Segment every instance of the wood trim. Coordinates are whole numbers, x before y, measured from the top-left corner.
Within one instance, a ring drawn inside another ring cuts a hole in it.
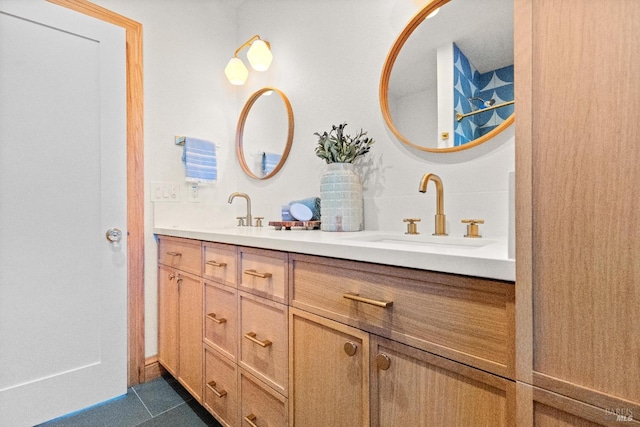
[[[578,418],[584,420],[603,426],[616,427],[622,424],[632,426],[640,426],[640,422],[635,419],[623,422],[617,420],[615,412],[618,411],[632,415],[637,413],[635,411],[627,412],[629,408],[625,406],[617,406],[602,408],[590,405],[568,397],[535,387],[531,387],[531,399],[528,403],[532,408],[531,410],[535,416],[535,403],[541,404]]]
[[[150,381],[159,377],[166,374],[167,370],[159,363],[157,355],[145,358],[144,377],[146,381]]]
[[[520,382],[516,382],[516,416],[517,424],[512,424],[522,427],[534,427],[533,416],[533,387],[527,384]]]
[[[515,90],[515,97],[518,107],[518,120],[516,124],[516,197],[516,346],[516,380],[532,384],[533,357],[533,241],[532,200],[533,196],[532,177],[533,172],[532,165],[533,130],[532,101],[533,92],[532,85],[532,0],[515,0],[514,6],[515,26],[515,74],[518,80]]]
[[[127,178],[128,284],[128,385],[131,386],[145,381],[144,299],[144,190],[143,155],[143,74],[142,37],[142,24],[84,0],[46,0],[53,3],[126,29],[126,49],[127,133]]]
[[[568,397],[574,399],[602,408],[618,408],[629,409],[635,414],[640,414],[640,404],[626,400],[595,390],[584,387],[546,375],[534,371],[533,376],[533,385]]]

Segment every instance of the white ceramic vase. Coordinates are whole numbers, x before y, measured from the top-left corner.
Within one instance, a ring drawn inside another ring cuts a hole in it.
[[[333,163],[327,165],[327,169],[321,179],[321,231],[363,231],[363,205],[362,184],[359,176],[354,169],[354,165],[350,163]]]

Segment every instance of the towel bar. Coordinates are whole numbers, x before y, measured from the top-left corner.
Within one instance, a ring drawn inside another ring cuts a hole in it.
[[[175,138],[175,145],[184,146],[186,137],[184,136],[180,136],[176,135]],[[215,143],[213,144],[217,147],[215,148],[220,148],[220,144],[219,143]]]

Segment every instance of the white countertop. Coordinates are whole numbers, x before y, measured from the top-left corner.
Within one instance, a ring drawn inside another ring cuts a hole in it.
[[[412,238],[399,233],[376,231],[346,232],[325,232],[318,230],[289,229],[276,230],[271,227],[236,227],[215,229],[197,228],[154,228],[154,233],[162,235],[284,251],[346,259],[450,273],[510,281],[515,281],[515,260],[507,257],[507,243],[502,241],[482,240],[483,246],[475,247],[444,244],[438,245],[429,245],[384,241],[366,241],[366,239],[378,239],[382,237],[397,237],[401,239]],[[463,238],[441,237],[444,242],[462,242]]]

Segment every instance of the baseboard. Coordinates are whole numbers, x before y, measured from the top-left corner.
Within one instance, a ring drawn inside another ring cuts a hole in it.
[[[150,356],[145,359],[145,382],[147,382],[157,378],[168,372],[159,364],[157,356]]]

